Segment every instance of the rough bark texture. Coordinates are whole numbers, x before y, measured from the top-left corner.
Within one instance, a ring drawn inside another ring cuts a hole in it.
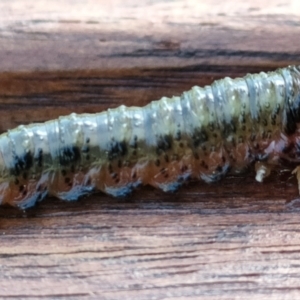
[[[72,203],[68,203],[49,198],[37,207],[24,212],[8,207],[0,207],[0,298],[11,299],[37,298],[154,299],[295,299],[300,298],[300,251],[299,212],[300,208],[296,180],[288,171],[273,174],[263,185],[255,182],[253,173],[236,177],[229,177],[217,184],[192,183],[171,195],[146,187],[123,199],[115,199],[99,194]],[[266,71],[290,64],[299,64],[300,50],[300,5],[295,1],[272,1],[271,5],[260,1],[223,1],[221,6],[218,1],[109,1],[61,1],[5,0],[0,3],[0,132],[21,124],[46,120],[74,112],[94,112],[120,105],[143,105],[162,96],[177,95],[195,85],[203,85],[225,76],[237,77],[250,72]]]

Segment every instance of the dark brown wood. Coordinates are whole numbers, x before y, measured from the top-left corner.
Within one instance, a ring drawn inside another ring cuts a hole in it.
[[[55,298],[133,299],[298,299],[300,294],[300,247],[299,218],[300,204],[296,181],[289,170],[275,173],[262,184],[255,182],[251,169],[247,174],[226,178],[219,183],[210,185],[193,182],[171,195],[148,187],[141,188],[125,199],[114,199],[100,193],[70,204],[49,197],[33,209],[22,211],[9,207],[0,207],[0,299]],[[123,104],[140,106],[164,96],[178,95],[192,86],[210,84],[213,80],[226,76],[242,76],[249,72],[267,71],[290,64],[299,64],[300,50],[299,3],[274,1],[269,5],[260,1],[223,1],[221,6],[218,1],[109,1],[62,1],[0,1],[0,132],[18,125],[43,121],[74,112],[96,112]]]

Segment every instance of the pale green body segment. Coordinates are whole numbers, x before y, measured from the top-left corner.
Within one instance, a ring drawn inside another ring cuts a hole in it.
[[[19,182],[23,173],[24,180],[39,180],[44,173],[48,174],[73,169],[73,173],[87,171],[92,168],[98,168],[104,181],[102,191],[118,195],[132,187],[131,178],[123,179],[121,169],[125,167],[140,173],[140,183],[156,185],[165,190],[171,190],[179,184],[176,180],[181,177],[176,172],[184,167],[184,174],[210,181],[218,178],[226,173],[229,167],[238,169],[262,157],[287,146],[288,141],[283,143],[279,137],[293,135],[298,121],[300,75],[298,67],[290,67],[273,72],[257,74],[235,79],[225,78],[203,88],[195,86],[189,91],[171,98],[164,97],[158,101],[154,101],[144,107],[128,107],[122,106],[99,113],[78,115],[74,114],[40,124],[33,124],[16,128],[0,135],[0,168],[1,182]],[[79,196],[98,187],[89,182],[90,190],[86,187],[80,192],[79,186],[84,184],[75,182],[70,189],[75,188]],[[155,164],[160,172],[162,167],[168,170],[168,178],[155,180]],[[75,197],[74,192],[61,194],[52,187],[47,192],[62,198]],[[119,176],[119,182],[115,181],[116,189],[112,188],[109,176]],[[55,181],[54,175],[48,175],[49,180]],[[3,198],[2,202],[10,202]],[[270,149],[271,143],[276,143]],[[26,194],[23,199],[30,197]],[[104,172],[104,167],[109,170]]]

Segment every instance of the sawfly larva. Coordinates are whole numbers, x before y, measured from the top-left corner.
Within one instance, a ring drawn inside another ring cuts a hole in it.
[[[196,86],[181,95],[154,101],[143,107],[121,107],[94,114],[73,114],[39,124],[24,125],[0,135],[0,202],[25,208],[29,207],[49,195],[66,200],[74,200],[93,191],[100,191],[115,196],[122,196],[127,194],[138,185],[151,185],[166,191],[174,191],[189,178],[197,178],[210,182],[218,180],[230,171],[239,172],[251,164],[255,165],[256,181],[262,181],[280,161],[285,160],[299,164],[300,160],[300,67],[293,66],[268,73],[262,73],[234,79],[227,78],[213,82],[211,86],[200,87]],[[300,184],[300,167],[294,170]]]

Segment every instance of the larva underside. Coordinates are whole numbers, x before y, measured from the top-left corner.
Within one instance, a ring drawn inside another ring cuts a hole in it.
[[[298,128],[300,123],[300,67],[289,67],[272,72],[248,75],[243,78],[232,79],[228,78],[216,81],[212,85],[201,88],[196,86],[181,95],[154,101],[144,107],[120,107],[96,114],[69,115],[45,123],[20,126],[0,136],[0,202],[18,206],[25,208],[33,205],[49,194],[65,200],[74,200],[95,190],[99,190],[114,196],[127,195],[135,186],[148,184],[166,191],[174,191],[189,178],[199,178],[209,182],[218,180],[229,171],[237,173],[254,162],[256,171],[256,180],[261,181],[269,174],[272,167],[278,165],[282,160],[300,163],[300,132]],[[300,186],[300,168],[295,169]]]

